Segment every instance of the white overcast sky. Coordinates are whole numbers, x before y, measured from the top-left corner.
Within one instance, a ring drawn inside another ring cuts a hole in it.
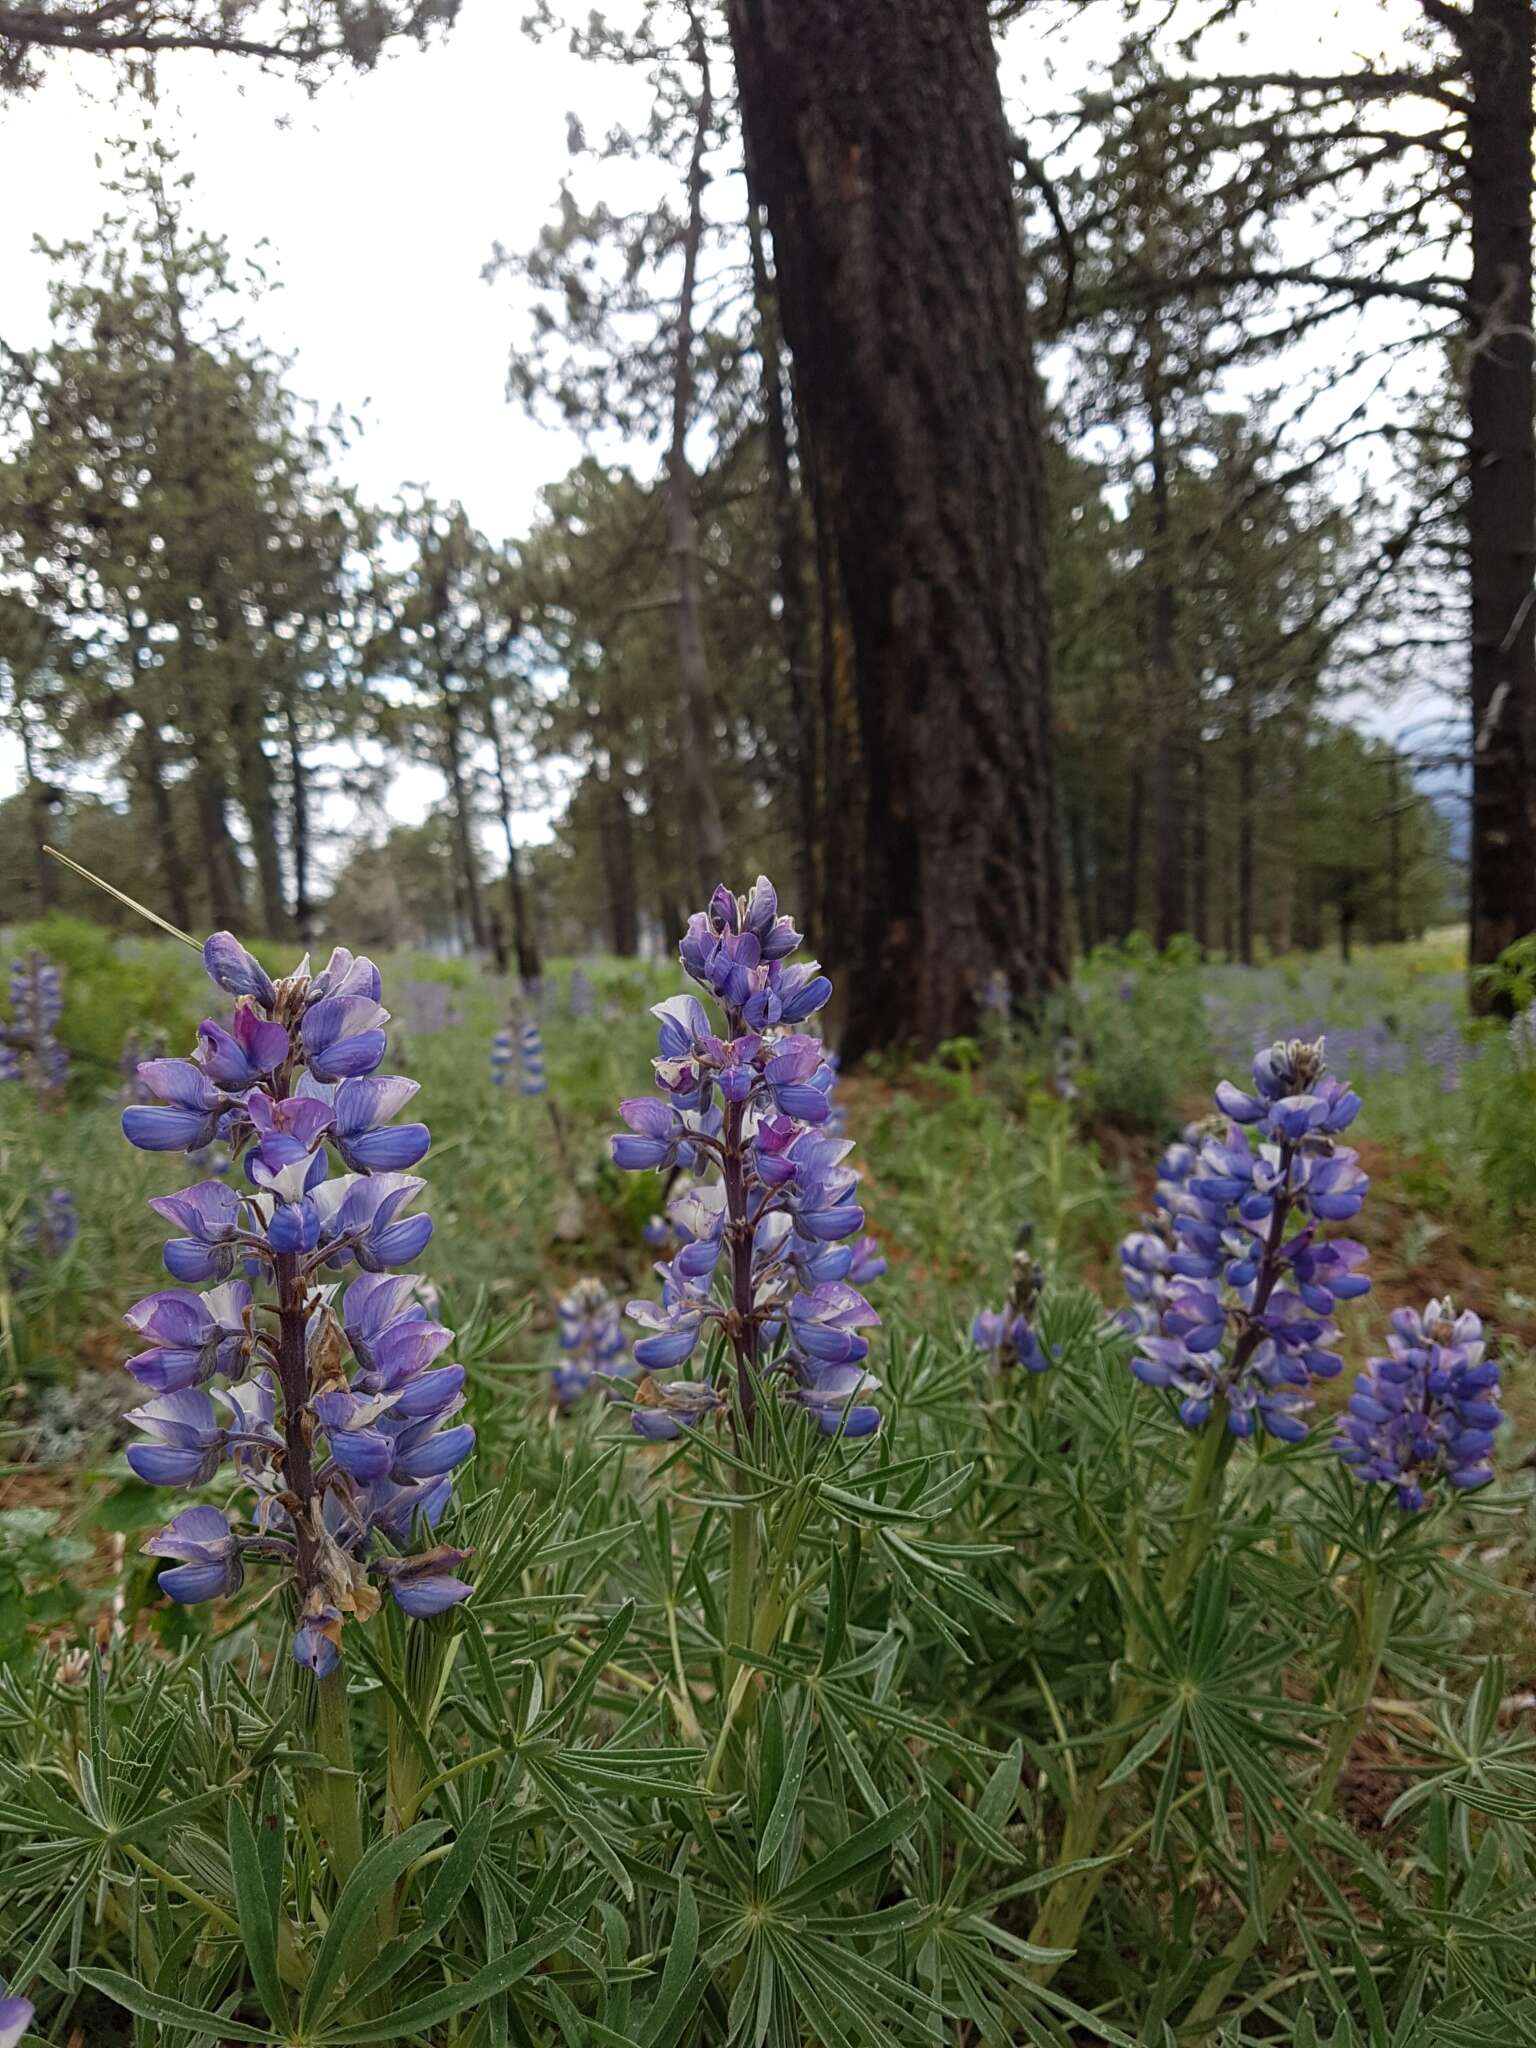
[[[455,30],[424,51],[404,45],[367,76],[335,75],[311,96],[292,77],[263,75],[248,63],[181,54],[161,61],[162,126],[196,180],[187,208],[196,223],[226,236],[237,259],[258,251],[281,288],[262,302],[252,324],[266,342],[297,355],[291,382],[305,397],[361,415],[364,426],[343,461],[347,476],[377,501],[408,480],[464,503],[474,523],[497,538],[525,530],[540,486],[562,472],[579,452],[571,435],[533,422],[503,396],[509,344],[516,318],[509,284],[480,276],[494,243],[527,249],[550,214],[567,167],[566,111],[579,111],[588,134],[644,117],[643,81],[576,60],[558,39],[535,45],[520,32],[525,0],[465,0]],[[114,70],[103,59],[50,60],[42,88],[0,108],[0,336],[19,347],[45,340],[47,267],[32,242],[89,236],[104,212],[103,177],[111,175],[110,139],[128,124],[114,100]],[[1263,0],[1244,59],[1256,69],[1380,47],[1417,17],[1416,0]],[[1096,60],[1109,57],[1123,17],[1118,0],[1097,0],[1069,33],[1042,41],[1031,28],[1013,34],[1003,62],[1005,89],[1043,107],[1065,103]],[[419,816],[437,788],[424,770],[403,779],[390,804],[397,816]],[[15,758],[0,752],[0,794],[16,784]],[[608,16],[622,22],[636,0],[608,0]]]

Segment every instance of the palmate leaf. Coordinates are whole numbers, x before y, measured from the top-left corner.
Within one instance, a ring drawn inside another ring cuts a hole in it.
[[[485,1803],[473,1811],[439,1867],[423,1901],[420,1922],[411,1934],[393,1939],[349,1986],[341,2010],[348,2011],[365,2001],[386,1984],[446,1926],[473,1879],[490,1838],[497,1816],[495,1807]]]
[[[413,2034],[423,2034],[511,1989],[554,1952],[567,1945],[577,1928],[577,1922],[566,1920],[552,1924],[478,1971],[475,1975],[418,2000],[383,2019],[357,2025],[330,2028],[316,2036],[317,2048],[360,2048],[360,2044],[393,2044]]]
[[[355,1951],[365,1925],[394,1884],[444,1831],[442,1821],[419,1822],[399,1835],[373,1843],[349,1877],[339,1897],[304,1992],[300,2012],[301,2026],[308,2030],[316,2024],[348,1963],[355,1960]]]

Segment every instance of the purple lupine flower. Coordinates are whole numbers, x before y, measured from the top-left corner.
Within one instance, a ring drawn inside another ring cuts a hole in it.
[[[846,1162],[852,1144],[832,1130],[831,1090],[837,1069],[819,1040],[801,1028],[832,993],[816,964],[791,962],[801,936],[779,908],[772,884],[762,876],[744,897],[717,888],[708,910],[691,916],[679,950],[684,969],[720,1005],[720,1029],[699,997],[684,993],[657,1005],[656,1094],[620,1103],[627,1130],[611,1140],[614,1163],[626,1171],[685,1169],[704,1177],[668,1205],[670,1233],[648,1232],[653,1241],[676,1244],[672,1260],[657,1266],[662,1298],[632,1302],[628,1312],[644,1333],[633,1346],[634,1361],[647,1374],[673,1372],[693,1355],[707,1326],[721,1328],[736,1355],[736,1395],[744,1428],[752,1431],[758,1383],[774,1383],[828,1435],[866,1436],[879,1426],[879,1410],[856,1398],[879,1384],[862,1366],[878,1316],[850,1279],[856,1260],[865,1279],[884,1269],[873,1241],[847,1245],[864,1224],[856,1173]],[[719,1390],[699,1380],[662,1384],[646,1378],[632,1410],[633,1429],[649,1439],[670,1440],[723,1406]]]
[[[490,1055],[490,1067],[493,1084],[499,1087],[504,1085],[514,1060],[514,1043],[511,1028],[503,1027],[493,1037]]]
[[[530,1019],[522,1025],[519,1035],[520,1093],[530,1097],[543,1095],[547,1089],[544,1048],[540,1029],[536,1021]]]
[[[35,2006],[25,1998],[0,1995],[0,2048],[16,2048],[29,2028],[35,2015]]]
[[[1325,1226],[1358,1215],[1369,1184],[1353,1152],[1336,1141],[1359,1113],[1360,1097],[1326,1072],[1323,1044],[1296,1040],[1263,1049],[1254,1060],[1252,1093],[1221,1082],[1215,1099],[1228,1122],[1202,1137],[1193,1160],[1172,1187],[1164,1263],[1143,1243],[1123,1262],[1155,1285],[1140,1306],[1156,1305],[1156,1327],[1142,1330],[1131,1370],[1144,1383],[1179,1394],[1181,1421],[1196,1429],[1219,1411],[1232,1435],[1251,1436],[1258,1427],[1287,1442],[1305,1438],[1310,1383],[1341,1371],[1333,1306],[1367,1291],[1363,1248],[1349,1240],[1325,1238]]]
[[[597,1279],[581,1279],[556,1303],[561,1357],[551,1374],[555,1402],[562,1410],[572,1407],[586,1394],[597,1377],[627,1377],[630,1363],[618,1305]]]
[[[1180,1255],[1175,1229],[1178,1217],[1198,1215],[1198,1206],[1185,1186],[1195,1166],[1203,1134],[1199,1126],[1191,1124],[1180,1140],[1167,1147],[1157,1162],[1153,1213],[1144,1219],[1144,1227],[1127,1234],[1119,1249],[1123,1284],[1131,1303],[1132,1326],[1150,1336],[1158,1336],[1174,1273],[1173,1260]]]
[[[146,1554],[178,1560],[176,1568],[160,1573],[160,1589],[182,1604],[195,1604],[211,1598],[227,1596],[238,1590],[244,1578],[239,1541],[221,1509],[201,1504],[184,1510],[143,1546]]]
[[[1031,1374],[1047,1371],[1051,1363],[1028,1317],[1005,1308],[1000,1311],[982,1309],[974,1317],[970,1334],[972,1345],[987,1356],[994,1369],[1002,1371],[1018,1365]]]
[[[127,1418],[143,1436],[126,1453],[133,1470],[150,1483],[199,1488],[227,1461],[254,1504],[249,1527],[232,1526],[222,1508],[190,1506],[145,1547],[175,1564],[160,1580],[169,1597],[188,1603],[234,1592],[250,1560],[275,1558],[295,1574],[299,1614],[293,1657],[322,1678],[337,1667],[347,1617],[365,1617],[378,1603],[370,1576],[411,1616],[433,1615],[470,1594],[452,1569],[466,1554],[433,1550],[412,1558],[374,1554],[375,1535],[399,1549],[436,1525],[450,1500],[451,1475],[474,1446],[473,1427],[449,1420],[464,1407],[463,1367],[439,1362],[452,1333],[429,1318],[414,1277],[398,1273],[427,1243],[431,1218],[407,1211],[425,1183],[407,1172],[430,1144],[426,1126],[393,1121],[418,1091],[407,1077],[376,1075],[388,1020],[374,963],[340,948],[314,977],[303,967],[277,985],[230,934],[216,934],[204,950],[212,978],[237,996],[229,1026],[206,1020],[191,1060],[153,1059],[136,1070],[148,1099],[123,1110],[124,1135],[145,1150],[197,1150],[217,1136],[244,1170],[239,1186],[206,1179],[150,1204],[180,1233],[164,1250],[173,1278],[218,1283],[200,1294],[165,1288],[134,1305],[126,1320],[148,1346],[129,1368],[155,1396]],[[337,1312],[322,1274],[356,1268]]]
[[[0,1081],[25,1080],[44,1103],[63,1087],[68,1077],[69,1057],[56,1035],[63,1008],[62,978],[59,969],[34,947],[21,959],[12,961],[9,980],[11,1021],[0,1025]]]
[[[1502,1419],[1500,1373],[1497,1360],[1489,1356],[1480,1318],[1470,1310],[1457,1313],[1450,1299],[1431,1301],[1422,1313],[1406,1307],[1392,1312],[1387,1356],[1372,1357],[1358,1377],[1345,1414],[1340,1419],[1333,1447],[1359,1480],[1393,1485],[1400,1506],[1411,1513],[1426,1506],[1440,1481],[1455,1491],[1474,1490],[1494,1478],[1491,1452]]]

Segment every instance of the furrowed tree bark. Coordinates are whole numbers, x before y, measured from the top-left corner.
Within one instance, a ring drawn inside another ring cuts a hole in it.
[[[807,554],[802,495],[797,487],[791,453],[785,367],[779,332],[779,313],[764,246],[761,206],[749,150],[746,159],[749,239],[764,406],[774,505],[781,639],[795,748],[794,773],[800,915],[803,921],[814,916],[819,892],[818,871],[822,840],[818,801],[820,778],[818,736],[810,686],[814,674],[807,594]]]
[[[1532,335],[1532,73],[1536,20],[1529,0],[1474,0],[1465,40],[1471,88],[1467,123],[1472,257],[1468,391],[1470,442],[1469,537],[1471,597],[1472,802],[1470,960],[1475,969],[1536,926],[1536,492],[1536,358]],[[1474,980],[1474,999],[1489,1000]]]
[[[773,238],[778,297],[811,464],[815,513],[834,559],[850,631],[864,802],[860,927],[819,931],[819,944],[847,951],[846,1054],[903,1041],[927,1045],[975,1029],[981,989],[1000,970],[1021,1003],[1042,994],[1062,973],[1061,892],[1052,798],[1041,496],[1043,451],[1006,127],[983,0],[730,0],[743,121]],[[829,803],[828,830],[845,824]]]
[[[683,751],[684,782],[693,816],[691,838],[696,858],[696,881],[703,900],[724,877],[726,848],[714,776],[716,743],[713,736],[708,668],[702,623],[697,539],[692,500],[693,477],[686,450],[693,398],[694,309],[699,255],[703,233],[703,193],[706,180],[705,155],[714,111],[707,43],[691,6],[689,45],[700,79],[695,138],[688,173],[688,214],[683,247],[683,272],[674,345],[671,439],[667,469],[668,540],[673,564],[679,693],[685,740]]]

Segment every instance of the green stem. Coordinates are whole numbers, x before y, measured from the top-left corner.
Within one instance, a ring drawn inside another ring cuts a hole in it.
[[[731,1515],[729,1576],[726,1615],[727,1644],[752,1644],[752,1623],[758,1595],[759,1510],[750,1496],[751,1477],[739,1468],[733,1468],[733,1484],[739,1500]],[[728,1651],[724,1663],[723,1695],[725,1715],[710,1769],[711,1783],[726,1758],[741,1699],[751,1682],[751,1669]],[[744,1761],[740,1736],[731,1751],[731,1789],[739,1789]]]
[[[1361,1566],[1358,1600],[1351,1627],[1354,1653],[1341,1668],[1335,1705],[1336,1717],[1316,1783],[1305,1808],[1308,1816],[1327,1812],[1339,1778],[1362,1729],[1371,1704],[1396,1602],[1396,1587],[1381,1587],[1375,1559],[1366,1559]],[[1182,2030],[1196,2036],[1209,2031],[1239,1973],[1278,1912],[1301,1868],[1301,1857],[1292,1846],[1273,1868],[1262,1891],[1260,1913],[1249,1912],[1221,1953],[1218,1968],[1190,2012]]]
[[[1161,1602],[1170,1617],[1176,1616],[1215,1530],[1227,1465],[1236,1441],[1227,1429],[1225,1404],[1219,1403],[1201,1432],[1180,1518],[1180,1534],[1165,1563],[1160,1582]],[[1095,1768],[1084,1778],[1068,1812],[1058,1859],[1068,1865],[1094,1855],[1114,1791],[1104,1786],[1130,1747],[1131,1732],[1149,1705],[1148,1688],[1125,1671],[1115,1684],[1108,1740]],[[1038,1947],[1069,1950],[1073,1947],[1104,1876],[1102,1868],[1063,1876],[1049,1891],[1028,1939]],[[1125,1662],[1134,1666],[1143,1654],[1140,1629],[1132,1620],[1127,1623]],[[1048,1982],[1059,1964],[1035,1964],[1030,1971],[1036,1982]]]
[[[339,1664],[331,1673],[315,1682],[312,1729],[317,1749],[329,1768],[309,1775],[305,1792],[317,1833],[330,1854],[338,1891],[361,1859],[363,1850],[352,1739],[351,1717],[344,1665]]]

